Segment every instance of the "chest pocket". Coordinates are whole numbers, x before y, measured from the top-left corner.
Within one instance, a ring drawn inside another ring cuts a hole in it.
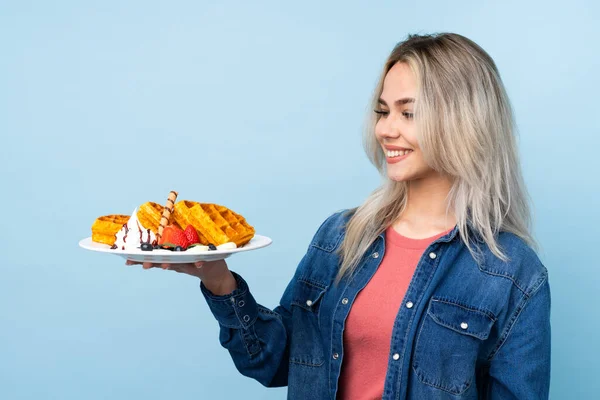
[[[449,301],[432,298],[416,339],[413,360],[413,369],[421,382],[456,395],[462,394],[471,386],[475,379],[475,367],[478,353],[484,340],[488,338],[491,329],[496,319],[491,313]]]
[[[319,311],[322,299],[326,291],[327,287],[317,282],[311,280],[300,278],[297,282],[295,287],[291,304],[292,308],[293,329],[292,329],[290,345],[290,362],[296,364],[312,367],[317,367],[323,365],[324,361],[324,350],[321,336],[319,318]]]

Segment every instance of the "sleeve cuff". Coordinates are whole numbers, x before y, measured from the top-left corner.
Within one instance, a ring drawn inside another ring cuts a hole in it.
[[[206,288],[201,281],[200,288],[212,313],[220,325],[230,328],[237,329],[241,328],[246,329],[253,325],[256,320],[258,312],[257,304],[254,298],[250,292],[247,284],[243,278],[236,273],[232,271],[233,276],[236,279],[237,287],[232,293],[225,295],[215,295]]]

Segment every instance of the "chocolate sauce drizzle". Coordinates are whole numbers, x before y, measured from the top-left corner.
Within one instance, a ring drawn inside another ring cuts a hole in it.
[[[151,246],[155,246],[157,245],[157,241],[156,239],[151,242],[153,243],[150,243],[151,235],[151,229],[147,229],[147,237],[146,241],[144,241],[142,228],[138,221],[136,221],[137,224],[140,237],[140,243],[145,243],[153,245]],[[125,230],[125,234],[123,237],[123,242],[126,243],[126,239],[129,232],[129,228],[127,224],[128,223],[123,224],[123,226]],[[111,245],[111,249],[116,249],[119,247],[115,244]],[[125,246],[123,245],[121,250],[125,250]]]
[[[149,229],[147,229],[147,243],[150,244],[150,240],[151,236],[150,234],[151,230]],[[154,245],[156,242],[156,240],[154,240],[152,244]]]
[[[123,228],[125,228],[125,234],[123,238],[123,242],[126,243],[126,239],[129,232],[129,229],[127,223],[123,225]],[[124,247],[123,245],[123,249],[124,251]]]

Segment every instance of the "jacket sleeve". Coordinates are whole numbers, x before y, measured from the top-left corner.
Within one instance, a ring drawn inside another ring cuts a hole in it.
[[[282,296],[279,306],[272,310],[257,304],[246,283],[242,277],[233,272],[238,287],[230,294],[222,296],[213,295],[201,282],[201,289],[210,309],[220,326],[220,334],[219,339],[222,346],[228,350],[238,371],[244,375],[255,379],[263,385],[270,387],[286,386],[288,384],[289,348],[292,327],[292,311],[291,306],[294,288],[298,277],[303,275],[314,262],[314,252],[307,251],[297,267],[295,274]],[[337,212],[326,219],[321,225],[313,237],[313,241],[320,235],[327,235],[330,227],[335,226],[342,212]]]
[[[551,337],[550,314],[551,299],[549,285],[546,272],[545,279],[538,285],[538,289],[525,298],[512,316],[512,323],[501,346],[491,361],[490,369],[489,398],[493,400],[540,400],[549,398],[551,355]]]
[[[228,350],[238,371],[244,375],[255,379],[263,385],[270,387],[286,386],[288,371],[288,333],[291,328],[291,292],[293,285],[293,280],[289,284],[283,295],[279,306],[272,310],[257,304],[244,279],[236,273],[232,272],[237,282],[237,287],[230,295],[218,296],[212,294],[201,282],[201,290],[212,313],[218,322],[220,327],[219,340],[222,346]]]

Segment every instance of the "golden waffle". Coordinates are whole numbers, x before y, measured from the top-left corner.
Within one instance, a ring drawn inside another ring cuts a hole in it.
[[[201,243],[205,245],[211,243],[217,246],[229,242],[233,242],[239,247],[249,242],[255,234],[255,229],[247,223],[244,217],[221,205],[205,203],[201,203],[185,200],[175,203],[172,220],[184,230],[190,224],[197,230]]]
[[[127,223],[130,217],[126,215],[105,215],[107,216],[102,216],[96,219],[92,226],[92,241],[94,242],[103,243],[112,246],[116,240],[116,235],[123,226],[123,225]]]
[[[147,202],[138,207],[137,214],[138,220],[143,227],[147,229],[151,229],[152,232],[156,234],[158,233],[158,229],[164,209],[164,206],[153,202]],[[172,217],[170,223],[174,223]]]

